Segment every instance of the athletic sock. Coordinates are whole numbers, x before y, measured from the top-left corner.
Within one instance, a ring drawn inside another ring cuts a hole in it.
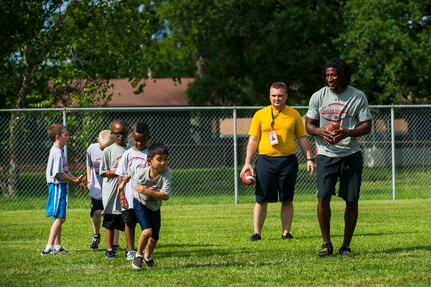
[[[45,250],[48,250],[53,249],[53,245],[49,244],[46,244]]]

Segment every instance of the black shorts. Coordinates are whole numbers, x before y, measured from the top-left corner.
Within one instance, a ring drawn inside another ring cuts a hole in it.
[[[121,231],[124,231],[125,227],[125,225],[122,219],[122,215],[118,214],[104,214],[104,216],[102,226],[106,228],[107,229],[114,230],[112,229],[117,229]]]
[[[135,227],[138,222],[134,209],[128,209],[122,211],[122,219],[125,224],[129,227]]]
[[[263,202],[278,202],[293,201],[298,169],[298,162],[295,154],[282,157],[272,157],[259,155],[256,161],[255,173],[256,175],[256,202],[260,203]]]
[[[91,202],[90,213],[90,217],[93,217],[94,212],[97,210],[103,210],[103,204],[102,200],[94,199],[96,198],[91,197]]]
[[[361,152],[358,152],[345,157],[329,157],[322,155],[317,155],[316,160],[317,186],[317,197],[321,198],[330,197],[335,194],[335,188],[338,178],[340,180],[338,196],[348,202],[357,202],[359,199],[361,182],[362,178],[363,160]]]

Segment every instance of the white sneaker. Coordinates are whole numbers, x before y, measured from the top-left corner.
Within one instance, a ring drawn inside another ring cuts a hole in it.
[[[128,250],[126,255],[126,259],[129,260],[133,260],[136,254],[136,250]]]

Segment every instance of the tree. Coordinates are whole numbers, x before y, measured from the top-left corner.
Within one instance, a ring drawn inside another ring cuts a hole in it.
[[[188,91],[189,102],[194,105],[209,104],[261,105],[267,103],[268,88],[273,81],[285,81],[290,87],[289,104],[305,103],[313,91],[321,85],[321,67],[326,59],[335,55],[336,51],[331,40],[336,37],[342,20],[339,7],[341,1],[319,1],[237,0],[217,1],[179,0],[171,1],[164,1],[160,11],[161,17],[167,20],[168,26],[172,33],[171,37],[178,45],[192,48],[191,53],[199,70],[195,81]]]
[[[345,5],[344,23],[345,29],[335,41],[335,45],[339,48],[340,55],[350,64],[352,72],[352,82],[363,90],[367,95],[372,104],[393,104],[423,99],[427,98],[431,92],[431,80],[429,76],[431,71],[431,5],[429,1],[409,1],[405,0],[389,1],[377,1],[351,0]]]
[[[71,1],[8,1],[0,0],[0,6],[4,14],[1,18],[2,31],[0,35],[0,55],[2,63],[0,67],[0,103],[2,108],[52,107],[59,102],[66,106],[71,104],[84,106],[98,103],[105,104],[110,98],[108,91],[110,78],[129,77],[139,87],[139,80],[146,77],[150,65],[155,57],[155,50],[151,48],[151,37],[159,28],[159,23],[153,6],[142,1],[95,1],[91,0]],[[6,196],[13,196],[17,177],[16,151],[18,118],[17,113],[13,112],[9,120],[9,130],[7,138],[8,153],[0,167],[0,173],[7,178],[7,187],[2,188]]]

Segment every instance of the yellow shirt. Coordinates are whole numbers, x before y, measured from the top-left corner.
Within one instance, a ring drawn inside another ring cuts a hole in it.
[[[300,138],[307,135],[301,116],[298,111],[286,105],[280,114],[275,117],[273,127],[276,132],[278,139],[278,144],[274,146],[270,144],[268,133],[273,130],[271,126],[272,118],[271,112],[272,106],[268,106],[256,112],[253,117],[248,135],[257,137],[259,143],[258,148],[259,154],[275,157],[295,154],[296,150],[295,137]],[[273,109],[272,112],[274,116],[277,114],[278,110]]]

